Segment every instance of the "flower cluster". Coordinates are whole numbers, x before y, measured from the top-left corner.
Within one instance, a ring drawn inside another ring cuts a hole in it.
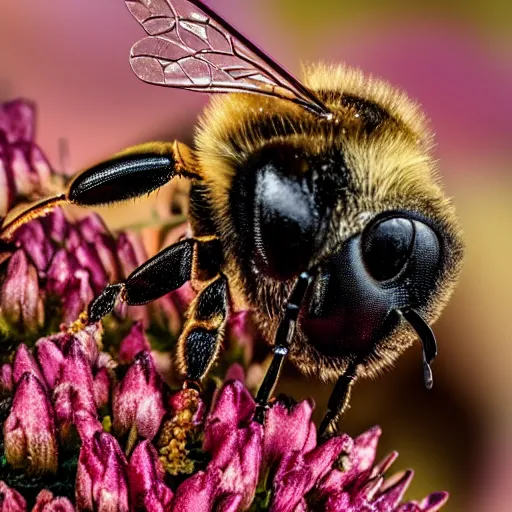
[[[212,386],[214,379],[205,383],[205,391],[170,388],[169,367],[163,368],[160,352],[155,352],[147,334],[160,321],[152,342],[164,324],[164,335],[178,331],[191,290],[169,295],[151,309],[146,307],[127,313],[120,304],[116,320],[87,326],[75,320],[107,282],[122,279],[145,258],[144,249],[127,234],[111,235],[98,217],[70,218],[58,209],[45,218],[33,220],[18,230],[11,244],[1,244],[3,266],[0,275],[0,331],[4,339],[0,353],[0,512],[146,511],[151,512],[255,511],[302,512],[313,510],[356,512],[437,512],[446,501],[446,493],[433,493],[421,502],[401,503],[413,473],[408,471],[386,480],[383,476],[397,456],[396,452],[375,464],[375,454],[380,432],[376,427],[353,440],[346,434],[319,441],[312,418],[312,403],[276,400],[268,411],[264,426],[254,421],[255,401],[246,386],[243,367],[231,365],[221,386]],[[4,183],[0,205],[1,217],[18,202],[40,198],[53,187],[54,174],[33,140],[33,113],[29,103],[15,102],[0,107],[0,178]],[[250,361],[253,347],[246,312],[231,319],[226,340],[232,351],[224,352],[223,361]]]
[[[74,322],[90,302],[108,283],[123,280],[139,265],[147,259],[146,251],[139,238],[129,233],[121,233],[116,237],[110,233],[101,219],[96,214],[78,217],[57,208],[44,218],[35,219],[18,229],[10,244],[3,244],[0,251],[2,260],[9,259],[0,288],[0,330],[9,337],[32,338],[57,330],[60,323]],[[4,186],[0,186],[0,217],[5,217],[9,209],[26,201],[33,201],[56,191],[57,184],[62,187],[62,178],[53,173],[48,162],[33,140],[34,128],[34,109],[28,102],[14,101],[0,108],[0,181]],[[124,318],[128,312],[131,319],[141,319],[147,327],[151,320],[176,336],[181,326],[183,304],[169,295],[150,306],[127,308],[120,304],[116,311],[118,318]]]
[[[264,426],[252,420],[256,404],[241,380],[244,370],[232,366],[225,385],[217,392],[209,411],[197,391],[188,389],[172,392],[159,375],[142,326],[139,322],[121,344],[119,359],[129,364],[121,364],[101,350],[102,330],[95,325],[78,332],[64,332],[40,339],[32,351],[23,344],[18,347],[13,362],[2,365],[0,388],[3,394],[3,464],[1,470],[0,494],[13,512],[27,510],[26,499],[34,501],[33,510],[132,510],[165,511],[254,510],[299,511],[316,510],[434,512],[447,500],[444,493],[433,494],[420,503],[399,504],[413,475],[408,471],[386,482],[383,475],[397,456],[392,454],[376,465],[374,459],[380,431],[375,428],[353,440],[344,434],[318,444],[315,426],[311,420],[312,406],[308,401],[297,404],[275,403],[268,413]],[[21,474],[27,477],[18,490]]]

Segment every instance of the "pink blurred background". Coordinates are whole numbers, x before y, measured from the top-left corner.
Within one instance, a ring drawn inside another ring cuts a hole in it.
[[[344,61],[400,85],[423,104],[436,130],[442,171],[448,191],[455,199],[467,238],[467,257],[462,282],[436,330],[441,351],[435,366],[435,388],[431,393],[422,388],[419,348],[412,349],[397,366],[397,370],[378,381],[358,384],[344,426],[351,435],[378,422],[384,428],[381,452],[397,448],[401,453],[397,468],[414,467],[418,473],[407,495],[417,497],[437,489],[448,489],[452,495],[446,511],[505,512],[512,510],[512,373],[509,366],[512,359],[512,271],[510,266],[512,219],[512,97],[512,4],[496,0],[469,1],[457,8],[455,2],[434,1],[415,3],[399,0],[345,2],[332,0],[301,2],[294,0],[209,0],[209,4],[291,70],[300,73],[300,61]],[[39,110],[38,141],[56,167],[61,165],[57,140],[65,138],[70,148],[69,171],[78,170],[127,146],[144,140],[181,138],[190,141],[195,119],[208,98],[197,94],[148,86],[138,81],[129,68],[128,55],[130,47],[143,33],[120,1],[90,0],[86,2],[21,0],[2,3],[0,22],[0,100],[23,96],[36,102]],[[329,389],[289,371],[280,388],[298,399],[313,394],[320,410],[325,407]],[[148,217],[151,201],[105,213],[114,227]]]

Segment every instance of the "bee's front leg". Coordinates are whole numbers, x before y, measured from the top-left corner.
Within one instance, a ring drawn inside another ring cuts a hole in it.
[[[284,362],[289,351],[289,347],[292,343],[300,307],[310,283],[312,279],[308,272],[303,272],[297,280],[287,302],[283,317],[280,322],[276,332],[272,360],[256,396],[256,407],[254,420],[260,423],[264,424],[266,410],[268,409],[268,402],[272,395],[279,378]]]

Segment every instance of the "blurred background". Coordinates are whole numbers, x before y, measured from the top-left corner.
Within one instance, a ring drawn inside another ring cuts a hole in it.
[[[404,0],[313,1],[281,0],[211,0],[207,2],[291,70],[299,74],[301,61],[342,61],[382,77],[399,86],[423,104],[437,133],[437,152],[447,190],[454,197],[466,235],[467,255],[461,284],[436,329],[440,350],[434,369],[435,385],[431,393],[423,389],[419,346],[402,358],[395,371],[374,382],[358,383],[353,396],[352,407],[344,419],[344,428],[353,435],[377,423],[384,427],[380,455],[396,448],[401,454],[395,468],[413,467],[417,472],[407,496],[418,498],[434,490],[447,489],[452,495],[446,511],[505,512],[512,510],[512,273],[510,259],[512,245],[512,3],[498,0],[412,2]],[[128,64],[129,48],[143,33],[120,1],[90,0],[86,2],[20,0],[16,2],[2,2],[0,24],[0,101],[22,96],[38,104],[38,142],[54,164],[72,173],[131,144],[147,140],[180,138],[189,142],[196,118],[207,99],[202,95],[148,86],[136,80]],[[290,368],[279,389],[299,399],[313,394],[319,414],[325,407],[330,388],[304,379]],[[113,227],[144,220],[152,209],[150,200],[119,210],[103,211]],[[70,155],[63,158],[58,141],[65,137]]]

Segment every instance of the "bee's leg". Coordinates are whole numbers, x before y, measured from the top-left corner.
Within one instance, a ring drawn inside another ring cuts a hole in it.
[[[84,206],[104,205],[146,195],[162,186],[176,176],[181,176],[193,179],[201,179],[196,172],[196,163],[192,151],[182,143],[176,141],[172,143],[156,142],[143,144],[132,147],[84,171],[73,179],[65,192],[59,195],[36,202],[27,209],[6,222],[0,229],[0,240],[10,241],[17,229],[31,220],[44,215],[57,206],[65,204],[73,204]]]
[[[327,411],[318,430],[319,437],[325,437],[335,433],[337,430],[337,423],[339,418],[348,405],[351,389],[356,377],[357,369],[357,362],[351,362],[348,367],[345,373],[339,377],[332,392],[328,402]]]
[[[88,321],[93,322],[98,321],[113,310],[118,295],[129,305],[142,305],[154,300],[178,288],[195,276],[199,272],[194,272],[194,261],[198,265],[203,262],[201,277],[206,278],[219,272],[221,261],[221,253],[220,242],[215,236],[185,239],[166,248],[133,271],[124,282],[108,285],[98,297],[90,304],[88,312]]]
[[[309,273],[305,272],[299,276],[289,297],[286,305],[283,317],[278,326],[275,337],[272,361],[266,373],[263,381],[258,391],[256,398],[256,407],[254,420],[260,423],[264,424],[266,410],[268,409],[268,402],[272,395],[278,380],[286,357],[293,339],[297,319],[301,305],[311,280]]]
[[[177,350],[178,367],[186,379],[185,386],[197,386],[207,373],[216,358],[224,336],[229,304],[227,278],[220,273],[208,283],[195,298],[188,310],[188,318],[183,331],[178,341]]]

